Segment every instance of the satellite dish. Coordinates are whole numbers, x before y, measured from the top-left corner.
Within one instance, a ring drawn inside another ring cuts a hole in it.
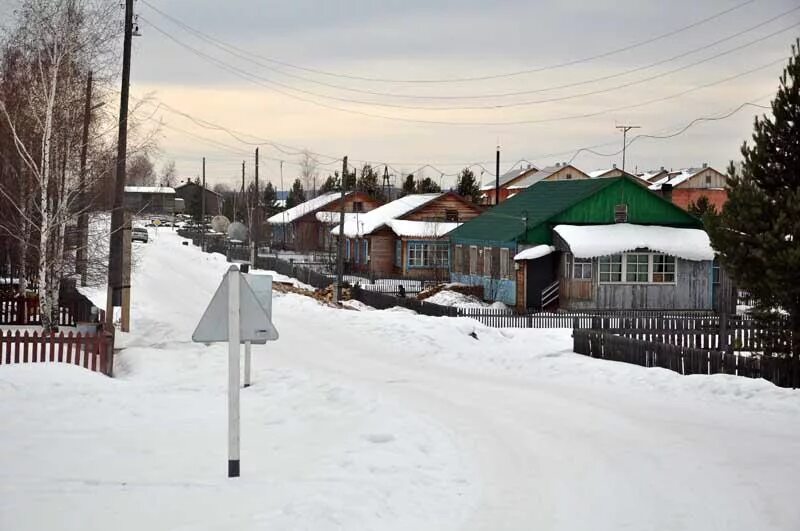
[[[229,240],[233,240],[246,241],[248,237],[248,228],[243,224],[239,222],[232,222],[228,227],[227,232]]]
[[[214,232],[223,233],[227,233],[230,223],[227,217],[220,215],[216,215],[211,220],[211,227]]]

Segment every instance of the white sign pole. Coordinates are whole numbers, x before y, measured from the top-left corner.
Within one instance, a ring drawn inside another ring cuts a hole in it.
[[[228,419],[228,477],[239,477],[240,473],[240,406],[239,402],[240,370],[240,272],[232,267],[228,272],[228,326],[229,360]]]
[[[251,341],[245,341],[245,355],[244,378],[244,388],[251,386]]]

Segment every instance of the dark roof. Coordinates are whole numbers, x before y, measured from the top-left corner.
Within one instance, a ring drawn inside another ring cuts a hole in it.
[[[174,187],[175,190],[177,190],[185,187],[191,185],[195,186],[199,188],[203,188],[204,187],[200,184],[190,180],[188,181],[180,184]],[[222,195],[206,187],[204,189],[208,192],[217,196],[221,196]]]
[[[499,183],[501,188],[505,187],[509,183],[515,179],[526,174],[538,171],[538,169],[534,166],[529,164],[527,167],[524,167],[513,169],[501,175],[499,179]],[[481,187],[481,191],[495,190],[496,179],[493,175],[487,182],[482,183]]]
[[[586,179],[563,181],[540,181],[474,219],[464,224],[450,233],[451,238],[480,240],[509,241],[514,239],[525,231],[525,220],[527,216],[527,227],[533,227],[540,224],[595,193],[617,182],[623,178],[608,178],[604,179]]]

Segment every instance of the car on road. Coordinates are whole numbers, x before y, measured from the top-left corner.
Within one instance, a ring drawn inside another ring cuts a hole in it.
[[[149,235],[147,229],[143,227],[133,227],[132,230],[131,241],[139,241],[144,243],[148,243]]]

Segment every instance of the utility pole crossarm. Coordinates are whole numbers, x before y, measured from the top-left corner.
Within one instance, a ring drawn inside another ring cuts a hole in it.
[[[622,171],[625,171],[626,156],[627,140],[627,132],[633,129],[641,128],[641,126],[635,125],[618,125],[614,127],[623,132],[623,148],[622,153],[623,157],[622,162]]]

